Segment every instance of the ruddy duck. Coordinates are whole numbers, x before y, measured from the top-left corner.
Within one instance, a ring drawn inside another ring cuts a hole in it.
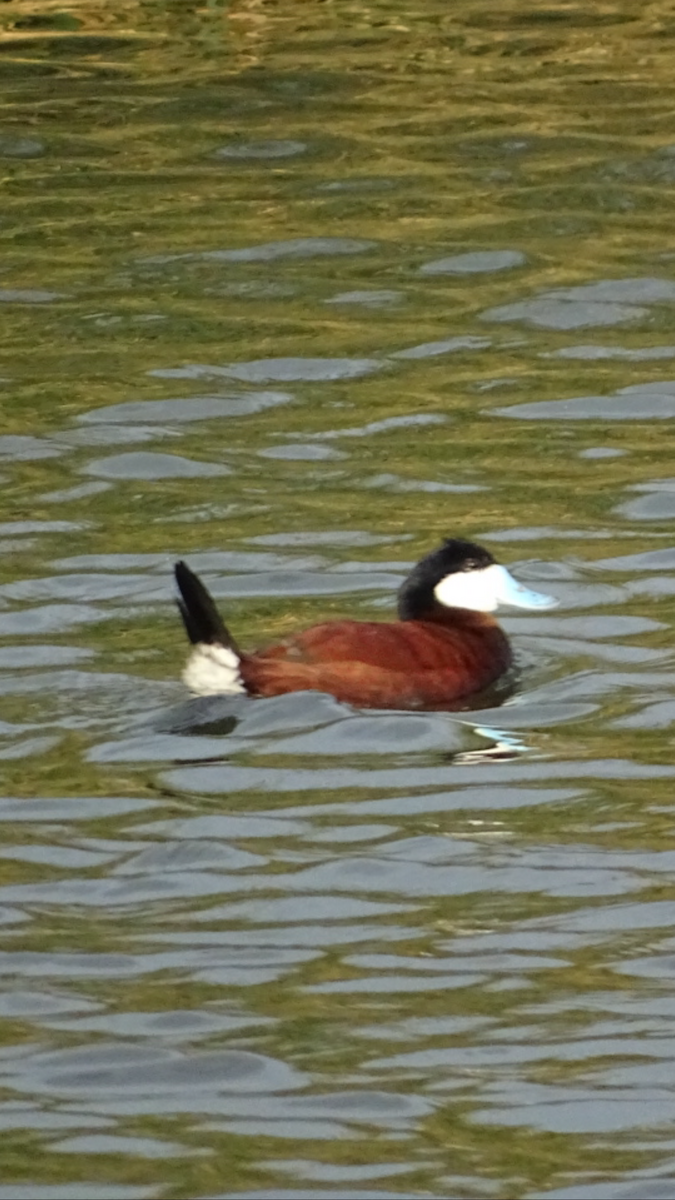
[[[177,602],[193,649],[182,677],[195,694],[242,694],[267,697],[308,689],[322,691],[359,708],[460,709],[499,680],[514,663],[510,642],[491,614],[501,603],[525,609],[548,609],[558,604],[554,598],[524,588],[482,547],[461,539],[450,539],[418,563],[398,591],[398,620],[387,622],[336,620],[315,625],[260,651],[241,651],[225,626],[207,589],[183,561],[176,564],[175,573],[181,597]]]

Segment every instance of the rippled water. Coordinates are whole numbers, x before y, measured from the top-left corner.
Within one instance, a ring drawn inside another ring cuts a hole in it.
[[[674,751],[675,476],[670,433],[675,410],[672,13],[667,6],[502,4],[301,6],[77,2],[62,10],[19,0],[0,14],[2,362],[0,366],[0,760],[0,925],[1,1200],[142,1200],[146,1197],[493,1197],[497,1200],[664,1200],[675,1196],[675,912]],[[178,678],[186,650],[173,600],[172,561],[182,556],[205,577],[240,642],[251,647],[333,615],[386,616],[409,566],[449,533],[472,537],[561,604],[556,612],[505,617],[519,659],[519,689],[503,706],[453,715],[357,711],[314,692],[254,702],[222,697],[190,700]]]

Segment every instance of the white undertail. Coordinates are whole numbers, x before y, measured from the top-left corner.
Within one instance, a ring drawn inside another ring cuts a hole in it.
[[[182,675],[183,681],[194,695],[235,694],[246,694],[246,689],[241,676],[239,655],[231,648],[217,643],[199,643],[194,648],[189,658]]]

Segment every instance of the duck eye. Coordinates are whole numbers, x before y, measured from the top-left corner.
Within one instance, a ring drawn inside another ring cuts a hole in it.
[[[463,563],[462,570],[465,572],[469,572],[478,568],[478,564],[477,560],[473,559],[468,559]]]

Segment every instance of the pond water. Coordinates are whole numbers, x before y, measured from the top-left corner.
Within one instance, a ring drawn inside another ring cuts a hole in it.
[[[468,1197],[614,1200],[675,1198],[675,466],[674,14],[668,4],[486,3],[211,3],[73,0],[66,7],[18,0],[0,13],[1,310],[0,557],[0,923],[0,1200]],[[450,534],[479,540],[523,580],[561,600],[556,612],[504,617],[519,657],[520,688],[503,706],[455,715],[357,711],[314,692],[261,701],[189,699],[179,678],[186,648],[174,603],[171,564],[179,556],[205,576],[242,645],[253,647],[330,616],[386,617],[408,566]]]

